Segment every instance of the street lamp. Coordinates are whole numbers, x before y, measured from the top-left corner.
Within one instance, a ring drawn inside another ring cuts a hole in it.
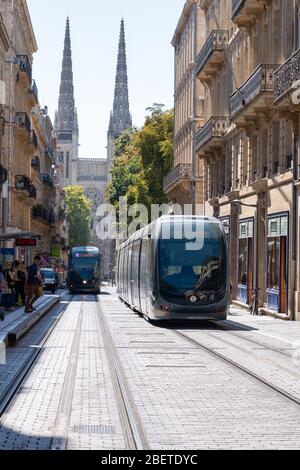
[[[258,299],[259,287],[259,279],[258,272],[259,258],[258,254],[259,240],[259,216],[258,212],[259,208],[259,203],[255,204],[251,204],[243,203],[242,201],[238,200],[233,200],[231,204],[241,206],[253,208],[257,209],[256,210],[256,272],[255,281],[256,301],[254,307],[254,313],[255,315],[259,315]]]

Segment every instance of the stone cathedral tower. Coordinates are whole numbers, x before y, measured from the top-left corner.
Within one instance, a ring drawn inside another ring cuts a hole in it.
[[[127,65],[126,51],[125,32],[124,21],[122,18],[121,25],[119,43],[118,57],[116,73],[114,98],[113,109],[111,113],[109,127],[107,137],[108,137],[107,150],[107,156],[109,164],[112,160],[114,151],[114,141],[123,131],[132,127],[132,118],[130,113],[129,104],[128,84]]]
[[[78,144],[79,134],[77,114],[75,106],[73,78],[71,42],[70,35],[70,25],[69,18],[67,18],[64,45],[60,90],[58,109],[55,118],[55,128],[57,139],[57,143],[60,153],[61,160],[64,164],[64,186],[75,185],[77,178],[78,152]]]

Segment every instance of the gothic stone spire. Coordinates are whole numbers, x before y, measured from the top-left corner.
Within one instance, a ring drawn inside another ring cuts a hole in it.
[[[118,137],[124,130],[132,127],[132,120],[129,107],[128,85],[127,66],[126,51],[125,32],[124,21],[122,18],[119,42],[118,58],[116,74],[114,98],[113,111],[110,119],[109,134],[114,138]]]
[[[69,18],[67,18],[65,35],[61,79],[59,100],[58,109],[55,126],[58,133],[70,133],[77,132],[77,119],[75,105],[73,80],[72,61],[72,57],[70,33],[70,25]]]

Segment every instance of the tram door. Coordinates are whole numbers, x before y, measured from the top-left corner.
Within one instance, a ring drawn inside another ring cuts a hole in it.
[[[132,291],[131,287],[132,281],[131,283],[132,277],[132,250],[133,246],[132,243],[129,247],[128,245],[128,254],[127,273],[127,277],[128,295],[128,301],[129,305],[132,305]]]
[[[140,300],[140,276],[139,272],[140,258],[140,254],[141,240],[138,240],[134,242],[132,249],[132,260],[131,283],[131,287],[132,303],[133,307],[139,310],[141,309]]]
[[[147,312],[147,295],[148,297],[149,293],[147,290],[148,283],[147,279],[148,273],[147,274],[148,259],[148,255],[150,242],[148,238],[144,238],[142,241],[140,260],[140,295],[141,309],[142,313]]]

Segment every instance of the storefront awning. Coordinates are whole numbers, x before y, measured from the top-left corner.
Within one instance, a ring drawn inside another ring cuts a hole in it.
[[[21,238],[41,238],[41,234],[39,234],[35,232],[16,232],[14,233],[0,234],[0,242],[4,242],[6,241],[13,240]]]

